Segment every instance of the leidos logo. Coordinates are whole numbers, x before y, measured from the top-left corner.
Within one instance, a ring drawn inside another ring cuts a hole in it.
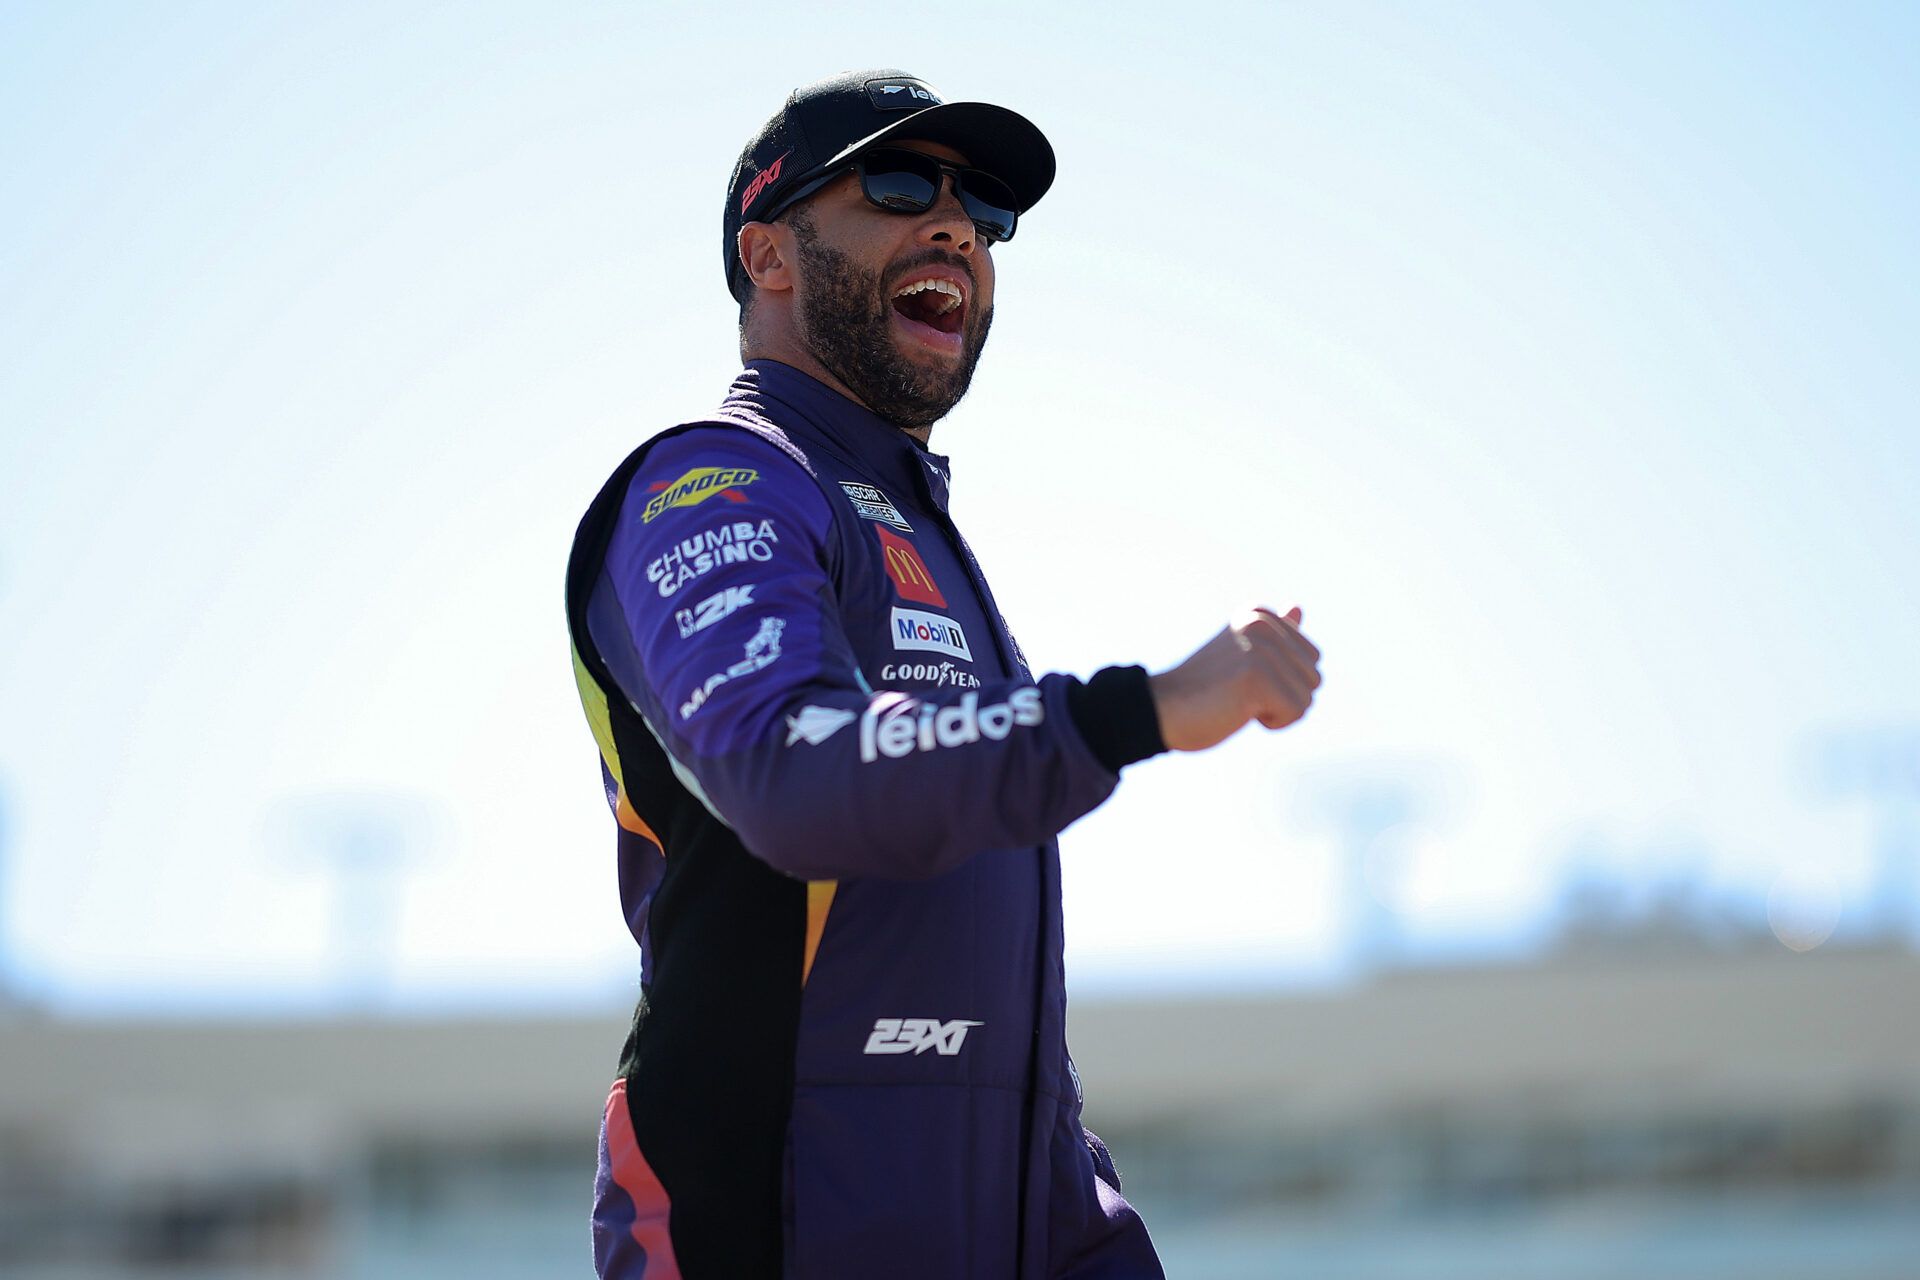
[[[879,1018],[875,1023],[864,1050],[864,1055],[879,1055],[922,1054],[930,1048],[942,1056],[955,1056],[960,1053],[969,1029],[985,1024],[981,1021],[961,1019],[944,1022],[937,1019],[909,1018]]]
[[[979,706],[979,693],[967,692],[957,703],[943,707],[899,697],[883,710],[879,701],[870,704],[860,721],[860,752],[862,762],[870,763],[882,756],[898,759],[916,752],[955,747],[986,739],[996,741],[1005,740],[1014,728],[1041,725],[1045,711],[1040,689],[1028,686],[1012,690],[1005,702]]]
[[[866,83],[871,103],[878,109],[918,109],[942,103],[942,99],[935,92],[921,85],[903,81],[875,80]]]
[[[789,715],[786,720],[789,730],[785,745],[790,746],[803,739],[810,745],[819,745],[857,718],[855,711],[809,705],[796,715]]]
[[[757,481],[757,471],[747,468],[725,467],[698,467],[689,470],[669,484],[650,486],[650,491],[656,495],[648,501],[643,513],[643,523],[649,523],[666,510],[697,505],[716,494],[721,494],[734,502],[746,502],[746,497],[735,490]]]
[[[946,608],[948,603],[914,545],[877,523],[875,529],[882,545],[885,569],[903,599]]]
[[[741,204],[742,216],[766,188],[779,179],[785,158],[791,154],[790,150],[777,158],[751,181],[743,193]]]

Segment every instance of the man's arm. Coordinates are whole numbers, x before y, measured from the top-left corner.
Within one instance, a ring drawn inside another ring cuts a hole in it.
[[[816,484],[793,459],[743,431],[714,428],[689,432],[656,446],[630,488],[605,564],[612,589],[588,619],[597,646],[690,788],[768,864],[800,878],[935,876],[982,851],[1040,844],[1101,803],[1116,785],[1118,768],[1166,749],[1197,751],[1214,745],[1253,720],[1278,730],[1303,716],[1320,682],[1317,649],[1299,631],[1300,611],[1252,610],[1175,668],[1150,678],[1138,667],[1108,667],[1084,684],[1066,675],[990,683],[977,690],[871,690],[840,624],[832,579],[832,516]]]
[[[1322,680],[1317,667],[1321,652],[1298,630],[1304,615],[1297,605],[1283,617],[1264,607],[1254,607],[1175,668],[1151,678],[1151,691],[1165,745],[1172,750],[1199,751],[1217,744],[1253,720],[1274,731],[1302,718]]]

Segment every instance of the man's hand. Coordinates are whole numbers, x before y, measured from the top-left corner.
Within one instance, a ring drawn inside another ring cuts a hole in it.
[[[1280,729],[1297,721],[1306,711],[1321,680],[1317,667],[1321,652],[1297,630],[1304,614],[1296,605],[1284,618],[1261,606],[1229,626],[1178,666],[1149,678],[1164,743],[1172,750],[1199,751],[1218,744],[1253,719],[1268,729]]]

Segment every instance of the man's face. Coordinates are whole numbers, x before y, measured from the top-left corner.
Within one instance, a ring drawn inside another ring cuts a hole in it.
[[[990,327],[994,278],[991,256],[953,192],[951,177],[944,178],[939,200],[923,214],[905,215],[876,208],[862,196],[857,175],[849,172],[785,215],[795,234],[799,269],[795,292],[798,335],[819,362],[877,414],[904,427],[925,427],[945,415],[966,391]],[[936,142],[892,143],[964,166],[961,154]],[[954,306],[948,288],[958,288],[961,300]]]

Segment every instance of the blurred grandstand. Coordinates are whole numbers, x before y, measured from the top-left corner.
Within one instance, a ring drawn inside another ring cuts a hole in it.
[[[1531,964],[1390,970],[1338,991],[1078,1004],[1070,1029],[1095,1128],[1105,1136],[1176,1277],[1553,1277],[1892,1280],[1920,1275],[1920,962],[1903,941],[1863,937],[1798,952],[1769,937],[1706,940],[1651,920],[1605,938],[1585,924]],[[548,1277],[591,1273],[585,1221],[597,1115],[628,1011],[565,1018],[67,1021],[15,1005],[0,1014],[0,1274],[28,1280],[134,1276]]]

